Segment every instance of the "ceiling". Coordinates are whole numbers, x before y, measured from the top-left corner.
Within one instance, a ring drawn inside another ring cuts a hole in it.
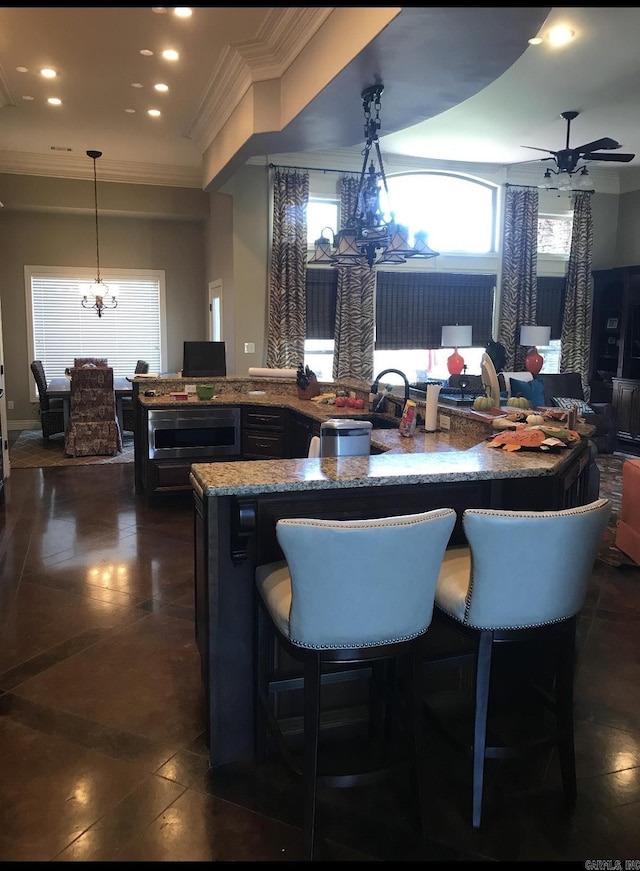
[[[361,147],[364,134],[360,90],[377,81],[383,81],[381,147],[384,153],[438,160],[506,164],[534,161],[546,156],[522,146],[553,150],[565,147],[566,125],[559,113],[574,109],[580,113],[570,128],[572,147],[608,135],[637,157],[629,164],[600,164],[605,170],[626,172],[640,165],[640,7],[194,7],[191,19],[178,20],[170,7],[0,7],[0,172],[87,177],[93,172],[87,149],[101,150],[100,177],[123,181],[183,185],[214,189],[240,164],[259,155]],[[568,22],[577,36],[565,49],[527,45],[528,37],[541,36],[556,22]],[[159,58],[160,50],[169,46],[181,52],[180,60],[172,64]],[[44,66],[54,67],[59,76],[45,81],[38,72]],[[152,90],[157,81],[170,86],[165,94]],[[149,106],[162,110],[159,119],[146,115]],[[62,98],[62,106],[47,105],[49,95]]]

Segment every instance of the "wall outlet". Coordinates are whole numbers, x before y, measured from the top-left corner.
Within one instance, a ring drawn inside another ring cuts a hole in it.
[[[440,430],[450,430],[450,417],[445,415],[440,414]]]
[[[14,401],[12,400],[8,400],[7,405],[8,410],[13,410],[14,408]]]
[[[194,384],[187,384],[184,389],[186,393],[191,394],[195,394],[196,392],[196,385]]]
[[[255,343],[253,342],[245,342],[244,345],[244,352],[247,354],[251,354],[255,353]]]

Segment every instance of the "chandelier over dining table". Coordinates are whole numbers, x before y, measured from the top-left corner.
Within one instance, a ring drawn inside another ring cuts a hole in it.
[[[108,286],[101,280],[100,271],[100,260],[98,214],[96,160],[102,156],[102,152],[94,150],[89,150],[85,153],[93,160],[94,192],[95,233],[96,245],[96,280],[91,284],[81,286],[81,305],[85,308],[96,310],[98,317],[102,317],[104,309],[115,309],[118,304],[116,296],[118,288]]]
[[[363,161],[358,190],[353,210],[344,227],[337,232],[332,241],[322,232],[320,238],[315,241],[315,252],[309,264],[327,264],[340,267],[369,266],[407,262],[405,258],[431,258],[439,255],[428,246],[426,233],[422,231],[415,232],[414,245],[409,244],[409,227],[396,223],[394,213],[390,210],[389,193],[379,142],[381,97],[384,87],[381,83],[365,88],[361,94],[364,113],[365,146],[363,152]]]

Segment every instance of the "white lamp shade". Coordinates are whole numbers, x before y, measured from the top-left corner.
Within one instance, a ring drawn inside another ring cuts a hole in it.
[[[544,347],[549,345],[551,333],[551,328],[547,326],[539,326],[531,325],[529,326],[521,326],[520,335],[520,344],[524,346],[535,347],[539,346]]]
[[[458,325],[442,326],[441,346],[445,348],[468,347],[472,346],[472,325],[466,325],[462,326]]]

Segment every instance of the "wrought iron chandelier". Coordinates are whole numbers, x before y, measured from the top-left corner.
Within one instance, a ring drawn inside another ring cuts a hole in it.
[[[358,190],[353,211],[346,225],[335,234],[333,241],[326,237],[324,229],[315,244],[314,256],[308,263],[349,267],[367,264],[372,269],[374,265],[406,262],[406,258],[431,258],[439,255],[428,246],[425,231],[415,233],[414,245],[409,244],[409,228],[395,223],[395,213],[389,211],[390,220],[385,220],[385,211],[381,203],[381,193],[389,202],[389,193],[379,143],[381,96],[385,86],[379,84],[366,88],[361,94],[364,113],[365,146],[363,152],[363,161]],[[377,158],[377,170],[373,160]]]
[[[102,317],[102,312],[106,309],[115,309],[117,306],[116,289],[108,286],[101,280],[100,272],[98,214],[96,160],[103,155],[101,151],[89,150],[85,153],[93,160],[94,190],[95,225],[97,271],[96,280],[92,284],[83,286],[81,290],[82,297],[81,304],[84,308],[97,310],[98,317]]]

